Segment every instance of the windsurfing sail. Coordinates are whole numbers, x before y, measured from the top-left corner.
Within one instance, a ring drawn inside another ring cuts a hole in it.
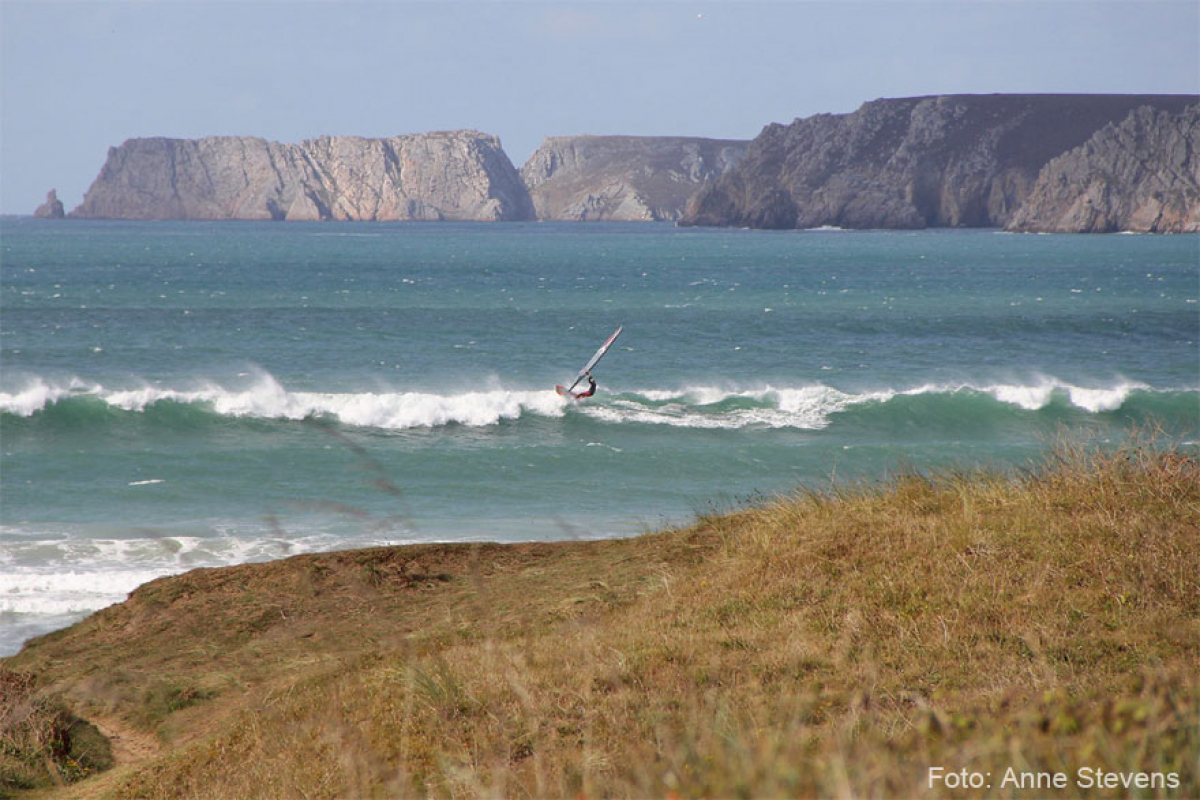
[[[623,330],[623,326],[619,326],[617,330],[606,340],[579,372],[574,381],[565,390],[570,393],[584,378],[606,353]]]

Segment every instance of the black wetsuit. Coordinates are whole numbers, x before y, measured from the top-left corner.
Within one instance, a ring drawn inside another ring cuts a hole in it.
[[[576,399],[593,396],[597,387],[595,379],[589,375],[588,379],[589,383],[589,387],[587,391],[581,392],[574,395]]]

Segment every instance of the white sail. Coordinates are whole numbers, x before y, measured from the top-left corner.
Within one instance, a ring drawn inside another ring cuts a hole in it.
[[[596,352],[580,371],[572,384],[566,389],[569,391],[573,390],[587,374],[599,361],[605,354],[624,328],[620,325],[617,330],[612,334]]]

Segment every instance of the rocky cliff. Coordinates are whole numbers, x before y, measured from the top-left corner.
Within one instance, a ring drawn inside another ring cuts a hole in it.
[[[1130,113],[1122,122],[1105,126],[1084,144],[1050,161],[1042,170],[1028,198],[1006,226],[1013,231],[1074,231],[1091,232],[1136,231],[1165,233],[1200,232],[1200,105],[1193,105],[1178,114],[1144,105]]]
[[[703,188],[690,200],[681,225],[727,225],[766,228],[803,228],[831,225],[853,228],[920,228],[930,226],[1005,227],[1030,195],[1043,167],[1057,156],[1080,146],[1104,126],[1120,122],[1139,106],[1176,114],[1198,99],[1192,96],[1056,95],[957,95],[876,100],[847,115],[815,115],[786,125],[770,124],[752,141],[739,165]]]
[[[747,141],[676,137],[596,136],[548,137],[520,170],[531,197],[537,218],[549,220],[581,220],[674,221],[680,216],[689,197],[705,182],[730,170],[745,152]]]
[[[532,210],[526,190],[496,137],[472,131],[453,131],[372,139],[344,136],[324,137],[295,144],[282,144],[251,137],[214,137],[192,140],[157,138],[132,139],[109,151],[107,162],[72,216],[86,218],[300,220],[506,220],[531,218]]]
[[[60,219],[65,217],[65,212],[63,204],[58,197],[55,189],[51,189],[47,194],[45,202],[36,209],[33,216],[36,218],[51,219]]]

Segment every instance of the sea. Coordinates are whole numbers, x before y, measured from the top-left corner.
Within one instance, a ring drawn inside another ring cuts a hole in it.
[[[0,654],[14,654],[28,638],[71,624],[157,576],[310,552],[418,542],[569,540],[632,536],[794,492],[885,481],[900,474],[1031,469],[1062,438],[1106,447],[1154,429],[1159,441],[1196,453],[1200,444],[1200,235],[1012,235],[997,230],[789,231],[689,228],[653,223],[317,223],[53,221],[0,218]],[[555,393],[620,325],[624,330],[596,369],[597,395],[576,403]]]

